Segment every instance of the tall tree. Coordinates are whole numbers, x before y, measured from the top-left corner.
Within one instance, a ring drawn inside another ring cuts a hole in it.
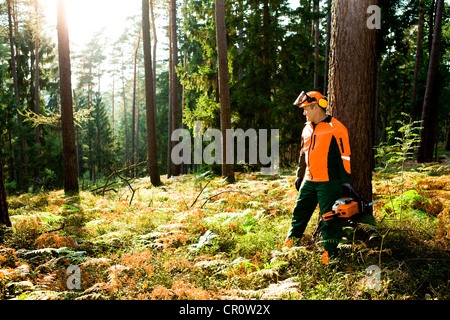
[[[19,94],[19,88],[17,71],[16,56],[15,43],[14,36],[17,25],[15,26],[13,25],[12,0],[7,0],[8,10],[9,36],[11,59],[11,70],[13,78],[14,94],[14,98],[16,109],[20,111],[20,106],[21,102]],[[22,132],[23,123],[21,114],[19,112],[18,117],[20,127],[19,130],[19,154],[22,166],[22,170],[18,170],[19,173],[18,176],[23,176],[27,172],[26,146],[24,138]],[[19,186],[21,183],[20,179],[17,182]]]
[[[176,71],[176,67],[178,64],[178,46],[177,27],[176,0],[170,0],[170,21],[171,49],[171,76],[170,83],[171,105],[171,122],[172,120],[171,129],[171,133],[179,128],[178,111],[178,77]],[[172,164],[172,175],[177,177],[180,173],[180,164]],[[171,145],[173,148],[176,144],[176,141],[172,141]]]
[[[326,91],[328,87],[328,81],[329,61],[330,44],[331,24],[331,12],[332,0],[327,0],[327,10],[328,12],[327,17],[326,38],[325,60],[324,75],[324,85],[323,90]]]
[[[8,209],[7,197],[5,187],[5,181],[3,169],[3,164],[2,160],[1,151],[0,152],[0,225],[5,225],[9,227],[11,227],[11,222],[9,218]]]
[[[35,90],[34,95],[35,103],[35,107],[34,111],[36,115],[40,115],[40,96],[39,92],[40,90],[39,81],[40,77],[39,60],[39,1],[35,0],[35,20],[36,24],[35,29]],[[40,144],[40,126],[36,124],[35,133],[35,145],[36,151],[35,153],[36,157],[40,157],[40,152],[39,148]],[[35,177],[39,177],[40,171],[39,165],[34,168],[34,173]]]
[[[135,152],[136,124],[136,100],[137,78],[137,64],[139,47],[140,47],[141,34],[139,31],[137,44],[136,46],[134,58],[133,77],[133,87],[132,110],[132,120],[131,149],[131,165],[133,166],[135,163]],[[136,170],[132,168],[131,173],[132,177],[136,176],[135,175]]]
[[[367,8],[377,2],[372,0],[341,0],[332,2],[332,18],[330,46],[330,66],[328,91],[330,112],[348,128],[352,157],[351,161],[352,183],[353,187],[365,198],[371,199],[372,195],[373,142],[372,138],[374,133],[373,127],[375,86],[374,88],[376,57],[375,51],[376,37],[376,29],[369,29],[367,25]]]
[[[433,34],[433,38],[427,77],[427,82],[425,94],[422,111],[422,119],[421,142],[418,152],[417,161],[420,163],[433,161],[433,152],[437,137],[439,96],[440,87],[440,83],[438,82],[439,70],[440,53],[442,33],[442,18],[444,7],[444,0],[437,0],[436,5],[436,12],[434,29]]]
[[[173,97],[172,90],[173,92],[172,81],[174,69],[172,67],[173,54],[172,53],[173,49],[172,42],[172,16],[170,11],[169,14],[169,26],[168,30],[169,44],[169,63],[168,78],[169,82],[168,113],[167,139],[167,178],[171,178],[173,169],[173,164],[171,160],[171,152],[173,144],[171,139],[172,129],[173,101]]]
[[[157,38],[157,34],[155,18],[153,2],[156,0],[150,0],[150,12],[152,29],[153,43],[153,59],[152,63],[153,69],[152,68],[153,74],[153,80],[154,92],[156,92],[156,62],[157,42],[158,44]],[[155,101],[156,104],[156,95],[154,95]]]
[[[142,12],[143,44],[144,57],[145,77],[145,93],[147,116],[146,114],[147,132],[148,167],[151,183],[155,186],[161,185],[157,157],[156,121],[156,111],[153,86],[153,77],[151,53],[150,42],[149,1],[150,0],[142,0]]]
[[[315,47],[314,54],[314,83],[313,87],[317,90],[319,89],[319,62],[320,40],[320,34],[319,25],[320,21],[319,12],[319,0],[314,0],[314,11],[316,15],[314,25],[314,49]]]
[[[65,0],[58,0],[57,5],[57,20],[58,42],[59,61],[60,83],[61,111],[62,131],[64,170],[64,187],[65,193],[78,193],[79,189],[77,171],[76,150],[75,145],[73,111],[72,96],[71,71],[69,37],[67,25]]]
[[[234,171],[233,164],[227,163],[227,152],[229,151],[233,152],[233,150],[227,150],[226,131],[227,129],[231,129],[231,116],[230,103],[229,82],[228,67],[227,46],[225,18],[225,11],[224,0],[215,0],[216,35],[218,60],[219,85],[220,107],[221,111],[220,114],[222,137],[222,174],[230,184],[234,182]]]
[[[412,101],[413,107],[415,106],[416,102],[418,82],[418,79],[420,67],[420,61],[422,50],[421,51],[422,45],[423,34],[424,16],[424,5],[423,0],[420,0],[419,5],[419,13],[418,30],[417,35],[416,56],[415,61],[414,78],[412,96]]]

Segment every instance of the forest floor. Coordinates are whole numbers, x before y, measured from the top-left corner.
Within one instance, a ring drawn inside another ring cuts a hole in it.
[[[12,196],[8,199],[10,216],[14,228],[2,230],[0,248],[0,299],[293,299],[450,299],[450,165],[443,163],[425,166],[413,164],[403,172],[375,173],[373,184],[374,198],[379,201],[373,209],[378,226],[361,225],[345,227],[346,236],[340,246],[338,262],[324,266],[321,261],[322,250],[319,239],[312,237],[318,216],[316,210],[299,247],[284,248],[283,243],[291,221],[291,214],[297,194],[293,186],[294,176],[290,170],[270,177],[255,173],[237,174],[236,183],[229,185],[220,177],[209,174],[192,174],[163,180],[163,187],[153,187],[147,178],[133,180],[132,186],[135,192],[130,205],[132,190],[125,185],[104,195],[82,190],[77,197],[66,197],[62,190]],[[370,266],[377,266],[379,279],[375,288],[367,271]]]

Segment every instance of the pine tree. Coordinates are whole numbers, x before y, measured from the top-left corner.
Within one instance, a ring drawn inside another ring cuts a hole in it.
[[[424,100],[422,112],[422,124],[423,128],[421,132],[421,142],[418,152],[417,161],[421,163],[433,161],[433,152],[436,141],[438,122],[439,92],[439,88],[440,84],[438,82],[440,54],[442,33],[442,19],[444,7],[444,0],[437,0],[436,7],[436,14],[433,35],[432,48],[430,54],[430,60],[429,64],[427,82]]]
[[[354,189],[363,197],[368,199],[372,199],[372,172],[374,160],[373,151],[373,135],[374,99],[375,59],[376,29],[369,29],[366,22],[367,8],[376,2],[368,0],[353,1],[349,0],[333,1],[332,10],[332,18],[330,64],[328,93],[329,97],[329,108],[333,116],[343,123],[348,128],[352,156],[351,161],[352,183]]]
[[[64,187],[65,193],[77,193],[79,192],[75,143],[73,113],[72,96],[71,73],[69,39],[67,24],[65,5],[65,0],[58,0],[57,5],[57,14],[58,43],[59,55],[60,79],[61,111],[64,166]]]
[[[9,227],[11,227],[11,222],[9,218],[8,210],[8,206],[6,193],[5,186],[5,181],[3,167],[3,163],[1,153],[0,151],[0,225],[5,225]]]
[[[234,183],[234,173],[233,164],[227,162],[227,152],[232,151],[227,148],[226,129],[231,129],[231,115],[230,104],[229,85],[228,68],[227,47],[226,36],[225,13],[224,0],[216,0],[216,7],[215,9],[216,19],[217,46],[218,56],[219,89],[220,95],[221,114],[220,121],[221,119],[222,142],[222,175],[226,178],[229,183]]]
[[[152,64],[150,46],[150,37],[149,8],[149,4],[148,0],[142,0],[142,17],[143,39],[144,62],[145,68],[145,82],[146,104],[147,116],[146,114],[148,151],[148,166],[151,182],[154,186],[158,186],[161,184],[157,159],[158,159],[157,151],[156,128],[156,113],[154,93]]]

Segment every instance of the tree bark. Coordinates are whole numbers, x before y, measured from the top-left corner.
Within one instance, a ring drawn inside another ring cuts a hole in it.
[[[226,25],[225,24],[225,13],[224,0],[216,0],[215,14],[216,22],[216,37],[217,41],[218,63],[219,87],[221,114],[222,148],[222,174],[230,184],[234,182],[234,173],[233,164],[228,164],[226,160],[227,158],[227,151],[233,151],[231,150],[227,150],[226,130],[231,128],[230,96],[229,89],[228,62],[227,53]]]
[[[428,69],[427,82],[422,112],[422,125],[420,146],[418,152],[417,161],[420,163],[429,162],[433,161],[433,153],[437,135],[438,118],[439,96],[439,87],[440,85],[437,80],[439,73],[440,52],[442,33],[442,18],[444,6],[444,0],[437,0],[436,5],[436,10],[435,23],[433,33],[433,41],[430,56],[430,60]]]
[[[133,88],[132,112],[132,123],[131,146],[131,165],[132,167],[135,163],[135,148],[136,126],[136,97],[137,75],[137,65],[138,51],[140,46],[141,32],[140,34],[139,32],[138,39],[135,51],[134,62]],[[135,177],[135,174],[136,168],[132,168],[131,175],[133,177]]]
[[[128,140],[129,142],[128,131],[128,126],[126,110],[126,99],[125,90],[126,92],[125,85],[125,77],[123,73],[124,70],[122,68],[122,91],[123,105],[124,121],[125,141],[125,166],[128,167],[129,165],[129,145]],[[124,174],[128,175],[128,172]]]
[[[179,128],[178,111],[178,79],[175,67],[178,65],[178,51],[177,30],[176,7],[176,0],[170,0],[171,20],[172,60],[172,66],[171,64],[172,72],[171,84],[172,104],[172,124],[171,131],[173,132]],[[178,176],[180,173],[180,164],[172,164],[173,172],[173,176]],[[172,143],[172,148],[178,143],[174,140]]]
[[[315,90],[319,90],[319,59],[320,39],[319,24],[320,20],[318,16],[319,12],[319,0],[315,0],[314,3],[314,11],[317,15],[315,19],[314,30],[315,41],[314,44],[315,49],[314,56],[314,83],[313,85]]]
[[[155,0],[150,0],[150,12],[152,24],[153,42],[153,70],[152,68],[153,74],[153,82],[154,92],[156,92],[156,62],[157,42],[157,35],[155,19],[154,14],[153,5],[153,1]],[[155,104],[156,106],[156,95],[154,95]]]
[[[372,169],[374,164],[373,151],[373,137],[374,133],[373,122],[375,89],[376,53],[376,30],[367,28],[366,18],[368,18],[367,9],[370,5],[377,4],[374,0],[341,0],[332,2],[332,20],[330,46],[330,64],[328,93],[329,91],[329,111],[348,128],[352,155],[351,156],[352,185],[361,196],[368,199],[372,199]]]
[[[69,37],[67,25],[65,0],[58,0],[57,5],[57,20],[58,42],[59,61],[60,83],[61,109],[62,129],[64,173],[64,189],[66,194],[79,193],[79,188],[77,174],[76,155],[74,129],[72,95],[71,74],[70,56]]]
[[[173,91],[172,82],[173,73],[172,62],[172,31],[171,27],[172,23],[171,22],[172,17],[169,13],[169,26],[168,30],[169,42],[169,63],[168,78],[169,82],[168,113],[167,144],[167,179],[171,178],[172,174],[173,165],[172,164],[171,157],[172,143],[171,139],[172,129],[172,111],[173,107],[172,103],[173,99],[172,89]]]
[[[39,63],[39,19],[38,15],[39,4],[38,0],[35,0],[36,27],[35,44],[35,103],[35,114],[38,115],[40,114],[40,96],[39,92],[40,84],[39,78],[40,74]],[[40,127],[38,124],[35,129],[35,145],[36,149],[35,156],[38,157],[40,156]],[[40,176],[40,169],[38,165],[34,169],[34,174],[36,178]]]
[[[417,93],[417,82],[420,68],[420,64],[422,41],[423,35],[422,37],[423,32],[424,16],[423,0],[420,0],[419,7],[419,19],[418,26],[417,41],[416,50],[415,65],[414,78],[412,94],[412,103],[414,108],[415,108]]]
[[[18,80],[16,62],[16,57],[14,41],[15,27],[14,29],[13,22],[12,5],[11,0],[7,0],[8,10],[9,36],[11,59],[11,71],[13,79],[14,94],[16,109],[20,111],[20,100]],[[22,170],[18,170],[19,172],[18,176],[22,176],[26,174],[27,168],[27,161],[25,151],[26,147],[24,138],[22,132],[22,117],[20,113],[18,113],[19,127],[19,157],[22,164]],[[16,181],[18,186],[22,183],[18,177]]]
[[[148,159],[148,167],[151,183],[155,186],[161,185],[157,157],[156,121],[156,112],[153,85],[153,77],[151,53],[150,42],[150,33],[149,10],[149,0],[142,0],[142,9],[143,47],[144,55],[145,77],[145,89],[146,107],[147,141],[148,145],[147,149]]]
[[[11,222],[9,218],[8,209],[7,197],[5,187],[5,183],[2,158],[0,151],[0,225],[5,225],[9,227],[11,227]]]
[[[323,89],[325,95],[328,95],[327,90],[328,86],[328,82],[329,62],[330,42],[331,27],[331,5],[332,1],[331,0],[327,0],[327,9],[330,10],[330,11],[327,16],[327,26],[326,30],[327,36],[326,45],[325,56],[324,85]]]

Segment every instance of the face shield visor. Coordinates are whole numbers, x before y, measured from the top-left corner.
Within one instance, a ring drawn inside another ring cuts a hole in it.
[[[295,106],[299,106],[301,108],[314,102],[318,100],[314,97],[310,97],[306,92],[302,91],[294,103]],[[308,104],[305,104],[306,103]],[[304,104],[306,105],[303,105]]]

